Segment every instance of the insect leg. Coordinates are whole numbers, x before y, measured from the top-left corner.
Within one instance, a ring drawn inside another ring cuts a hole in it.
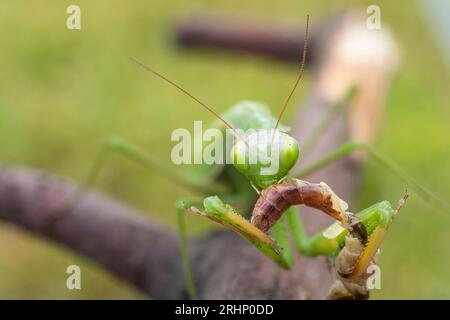
[[[205,217],[234,231],[252,244],[258,249],[281,267],[288,269],[290,266],[288,255],[283,254],[283,250],[276,240],[252,224],[244,217],[235,211],[230,205],[226,204],[217,196],[212,196],[205,199],[203,203],[204,207],[204,211],[194,207],[185,208],[192,213]]]
[[[302,254],[306,256],[316,256],[321,255],[333,257],[340,249],[339,238],[330,238],[324,237],[323,232],[325,231],[321,231],[309,237],[306,232],[299,212],[297,207],[291,207],[285,212],[285,216],[288,222],[297,250]]]
[[[104,165],[111,154],[116,153],[120,154],[142,165],[146,168],[159,173],[171,179],[175,182],[202,193],[218,193],[224,190],[222,187],[210,181],[206,182],[200,181],[193,177],[176,171],[173,167],[153,158],[148,155],[138,147],[119,137],[113,137],[108,140],[96,157],[92,166],[81,188],[90,188],[95,182],[101,169]]]
[[[202,202],[198,200],[186,199],[180,199],[176,204],[177,217],[178,227],[179,240],[180,252],[182,261],[183,273],[185,278],[187,290],[188,295],[190,299],[197,299],[197,295],[195,285],[191,268],[189,252],[188,245],[188,241],[186,232],[185,219],[185,212],[188,207],[200,204]]]
[[[368,241],[365,245],[359,256],[358,260],[349,276],[351,278],[361,277],[359,276],[366,271],[368,266],[372,263],[384,239],[386,234],[394,219],[398,214],[401,209],[405,203],[409,195],[407,193],[398,203],[397,207],[388,222],[383,225],[378,225],[370,235]]]
[[[287,263],[287,267],[290,268],[294,265],[294,257],[292,252],[291,245],[289,239],[287,226],[287,222],[285,217],[280,218],[272,228],[272,235],[274,239],[278,242],[281,248],[281,254],[283,258]]]
[[[353,234],[349,233],[345,236],[345,245],[336,258],[335,263],[335,275],[336,279],[327,297],[329,299],[356,298],[368,298],[370,289],[367,281],[370,275],[367,271],[370,265],[375,265],[375,261],[381,245],[390,226],[404,204],[409,195],[407,193],[399,202],[395,212],[390,206],[386,208],[381,203],[371,207],[360,213],[365,215],[366,220],[375,219],[378,223],[371,232],[368,240],[364,242]]]
[[[301,217],[298,211],[295,207],[290,207],[284,214],[288,222],[290,228],[293,235],[294,241],[299,252],[305,255],[313,255],[311,251],[310,243],[311,244],[310,239],[306,233]]]

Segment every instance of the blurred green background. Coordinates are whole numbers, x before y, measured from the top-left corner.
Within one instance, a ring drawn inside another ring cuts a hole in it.
[[[195,119],[211,120],[209,114],[172,88],[130,64],[128,57],[133,56],[165,73],[222,111],[241,99],[263,100],[276,110],[292,85],[297,70],[292,65],[252,56],[240,56],[217,52],[178,50],[171,41],[170,27],[181,15],[198,10],[213,10],[263,18],[272,23],[290,22],[302,24],[306,13],[311,15],[313,23],[344,8],[359,6],[363,10],[374,1],[262,1],[258,0],[198,1],[76,1],[81,8],[82,30],[72,32],[66,28],[66,8],[75,1],[20,1],[0,1],[0,162],[35,167],[80,181],[86,173],[96,152],[111,134],[123,136],[164,161],[170,161],[170,134],[174,128],[190,126]],[[450,78],[418,4],[413,1],[385,1],[378,1],[382,11],[382,22],[392,28],[402,51],[402,66],[393,84],[376,147],[395,159],[412,175],[437,194],[447,199],[450,187]],[[139,298],[143,296],[90,262],[54,244],[22,232],[14,227],[0,223],[0,298]],[[450,219],[414,195],[388,235],[380,260],[382,271],[382,290],[373,291],[373,298],[450,298]],[[175,226],[174,201],[188,191],[119,157],[114,157],[102,173],[98,188],[110,195],[141,209],[170,227]],[[357,205],[361,207],[385,199],[395,202],[405,190],[405,185],[376,164],[370,162],[365,171]],[[82,290],[67,291],[65,270],[70,263],[82,266]],[[206,220],[189,218],[189,231],[198,233],[212,226]],[[293,105],[299,102],[308,90],[307,78]],[[285,117],[287,123],[295,111],[292,107]]]

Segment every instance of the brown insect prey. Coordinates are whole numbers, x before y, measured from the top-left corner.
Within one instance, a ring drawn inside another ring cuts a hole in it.
[[[273,185],[263,190],[254,207],[251,220],[252,224],[265,232],[269,231],[282,215],[290,206],[302,204],[322,211],[345,225],[351,224],[351,218],[346,211],[348,206],[346,202],[341,199],[332,191],[330,187],[323,182],[317,184],[297,179],[292,179],[287,182]]]

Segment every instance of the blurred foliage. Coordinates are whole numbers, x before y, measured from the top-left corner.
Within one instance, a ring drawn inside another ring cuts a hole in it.
[[[189,126],[196,119],[210,120],[211,116],[197,105],[165,84],[130,64],[128,57],[133,56],[158,69],[222,111],[241,99],[262,100],[276,110],[284,99],[297,72],[293,66],[263,58],[219,52],[180,50],[173,46],[170,30],[177,18],[196,10],[214,10],[264,18],[271,23],[303,23],[306,12],[312,16],[312,28],[322,19],[344,8],[357,7],[364,11],[370,1],[261,1],[257,0],[203,1],[75,1],[82,9],[82,31],[70,31],[65,28],[66,7],[74,1],[19,1],[0,1],[0,158],[2,162],[39,168],[80,181],[86,173],[95,154],[109,135],[123,136],[164,161],[170,161],[170,134],[174,128]],[[450,99],[449,80],[418,6],[412,1],[385,1],[379,1],[384,26],[389,25],[395,34],[402,50],[403,65],[393,84],[377,146],[399,162],[405,169],[437,194],[448,197],[450,184]],[[0,298],[141,298],[141,295],[88,261],[54,244],[20,232],[16,228],[0,224]],[[413,195],[387,238],[380,261],[382,269],[382,290],[373,293],[375,298],[450,298],[450,218]],[[175,214],[171,214],[176,199],[189,192],[119,157],[114,157],[103,172],[97,188],[143,210],[164,224],[174,226]],[[374,163],[368,163],[357,204],[361,208],[384,198],[394,202],[404,193],[405,185]],[[83,266],[82,291],[70,291],[65,288],[66,268],[70,263]],[[212,226],[208,222],[193,218],[189,220],[189,230],[195,234]],[[308,89],[307,77],[298,96],[303,98]],[[292,117],[295,111],[292,107],[285,118]]]

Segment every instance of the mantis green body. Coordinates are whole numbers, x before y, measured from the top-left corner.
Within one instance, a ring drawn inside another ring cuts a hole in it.
[[[345,246],[347,237],[351,228],[350,224],[346,225],[344,218],[322,231],[310,237],[306,235],[300,216],[294,207],[288,208],[282,217],[273,226],[270,235],[251,223],[230,205],[225,203],[217,196],[209,196],[203,200],[204,211],[190,205],[181,203],[181,208],[196,214],[206,217],[235,231],[281,267],[287,269],[292,267],[294,260],[289,241],[288,230],[292,233],[298,251],[307,256],[316,256],[321,255],[336,258]],[[236,176],[235,169],[249,180],[250,184],[259,193],[275,184],[279,181],[288,179],[289,170],[293,167],[299,154],[297,142],[287,134],[282,133],[279,142],[279,171],[273,176],[257,175],[261,166],[260,162],[252,165],[247,162],[237,164],[235,160],[239,153],[247,153],[252,148],[247,139],[247,145],[242,141],[237,141],[231,150],[233,161],[233,166],[230,165],[222,170],[228,170],[227,176]],[[364,270],[358,272],[359,278],[372,261],[388,229],[394,218],[396,212],[388,201],[382,201],[367,208],[354,215],[346,212],[346,208],[342,209],[342,214],[346,216],[354,216],[363,227],[368,239],[363,245],[368,247],[359,252],[360,259],[353,265],[352,270]],[[265,114],[263,107],[256,103],[245,102],[234,107],[224,116],[232,125],[237,126],[229,115],[241,112],[245,113],[245,109],[252,105],[253,112],[260,108],[259,112],[249,113],[250,118],[249,122],[263,124],[261,130],[271,130],[274,118],[270,116],[264,120],[254,118]],[[248,185],[246,192],[240,193],[240,201],[244,200],[243,195],[247,195],[244,204],[248,205],[243,212],[247,212],[255,201],[251,194],[256,194]],[[232,189],[236,189],[240,186],[248,184],[243,181],[241,177],[229,182]],[[329,189],[333,196],[332,200],[341,203],[343,202]],[[260,150],[271,146],[270,141],[265,145],[259,145]],[[269,128],[263,126],[268,124]]]
[[[329,228],[310,237],[306,234],[299,214],[295,207],[290,207],[273,227],[270,235],[255,226],[240,213],[250,212],[258,196],[255,187],[259,190],[267,185],[264,178],[256,176],[242,174],[242,167],[236,168],[233,164],[217,165],[198,165],[192,173],[179,172],[147,155],[142,151],[121,138],[114,138],[107,142],[90,172],[86,185],[92,185],[107,157],[112,152],[118,152],[152,170],[157,170],[171,179],[196,191],[200,195],[206,196],[203,201],[199,199],[181,199],[176,205],[181,252],[188,293],[191,298],[196,298],[195,286],[190,267],[185,226],[185,212],[189,211],[206,217],[235,231],[282,268],[288,269],[292,267],[294,260],[288,237],[288,230],[292,233],[297,250],[306,256],[327,256],[335,259],[344,247],[349,231],[339,222],[334,224]],[[276,120],[264,105],[255,102],[245,101],[238,104],[222,115],[232,126],[245,130],[250,128],[265,129],[272,128]],[[355,214],[364,225],[370,240],[379,243],[393,219],[396,212],[388,201],[382,201]],[[301,178],[329,164],[335,159],[342,157],[357,149],[355,146],[362,146],[361,150],[372,150],[371,147],[355,143],[346,143],[316,162],[296,173],[286,175],[285,180],[289,177]],[[405,180],[409,178],[388,165],[392,161],[377,153],[377,158]],[[292,157],[296,158],[295,153],[290,150],[285,155],[288,159],[280,157],[280,161],[286,160],[287,166],[292,167],[295,162]],[[345,105],[353,94],[349,94],[338,105]],[[370,260],[376,252],[377,246],[369,252]],[[421,194],[422,189],[417,189],[413,183],[412,188]],[[286,139],[294,139],[284,134]],[[288,143],[283,145],[292,148]],[[288,130],[283,125],[282,130]],[[198,209],[202,204],[204,209]]]

